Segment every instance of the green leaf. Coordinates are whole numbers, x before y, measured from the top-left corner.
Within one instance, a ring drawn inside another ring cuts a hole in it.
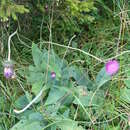
[[[126,88],[121,89],[121,97],[120,98],[128,103],[130,103],[130,89],[125,87]]]
[[[58,104],[49,105],[45,106],[43,112],[44,110],[44,114],[45,112],[47,116],[48,115],[50,117],[56,119],[54,120],[59,119],[63,118],[59,115],[57,113],[60,107],[60,104],[56,103]]]
[[[43,82],[37,82],[33,84],[32,87],[32,91],[36,96],[38,94],[43,86]]]
[[[92,103],[91,101],[93,94],[93,92],[91,91],[89,91],[85,94],[87,95],[79,95],[78,99],[80,100],[78,102],[76,98],[73,103],[76,104],[80,105],[81,104],[86,107],[90,106],[90,102],[91,102],[91,106],[97,106],[97,107],[103,104],[104,104],[104,95],[103,91],[98,91],[94,97],[93,98]]]
[[[34,112],[30,114],[29,115],[28,119],[30,120],[34,120],[35,122],[35,120],[40,121],[44,120],[43,119],[42,113],[41,115],[39,112]]]
[[[0,124],[0,130],[4,130],[2,126]]]
[[[70,109],[66,109],[63,114],[64,117],[69,118]]]
[[[48,69],[51,73],[53,70],[56,74],[56,77],[60,78],[61,76],[61,67],[62,61],[53,51],[52,49],[49,56],[49,66],[48,63],[48,52],[45,50],[43,50],[43,55],[44,53],[42,62],[41,67],[43,71],[45,71],[48,65]]]
[[[39,48],[38,48],[36,44],[33,43],[32,46],[32,52],[33,60],[35,65],[38,66],[42,63],[42,57],[43,55]]]
[[[36,95],[40,92],[42,88],[46,86],[43,86],[43,82],[37,82],[33,84],[32,87],[32,92]],[[41,100],[41,98],[40,96],[37,100],[37,101],[34,102],[37,103]]]
[[[44,82],[45,81],[45,77],[43,73],[41,72],[32,72],[34,71],[30,72],[30,75],[28,76],[27,77],[28,82],[31,83],[42,82],[43,81]]]
[[[20,121],[11,128],[10,130],[44,130],[41,128],[43,128],[40,123],[39,121],[26,120],[22,120]]]
[[[50,62],[50,70],[49,68],[50,72],[54,71],[56,73],[56,77],[59,78],[61,77],[61,66],[59,66],[55,63]]]
[[[17,20],[17,17],[15,13],[12,13],[12,18],[15,20]]]
[[[104,129],[109,130],[121,130],[120,126],[114,126],[116,127],[112,126],[108,125],[110,126],[108,126]]]
[[[29,102],[32,100],[32,95],[27,91],[25,91],[25,94]]]
[[[50,129],[51,130],[57,130],[57,129],[56,125],[52,125]]]
[[[27,13],[30,11],[24,7],[24,5],[15,4],[15,2],[8,0],[2,0],[0,6],[0,13],[1,11],[0,16],[2,17],[3,21],[7,21],[9,16],[10,17],[13,16],[11,17],[15,20],[17,20],[17,18],[16,14],[21,13],[19,14]]]
[[[19,97],[15,102],[15,106],[20,109],[24,107],[29,103],[27,98],[26,95],[23,95]]]
[[[41,70],[39,71],[46,71],[46,70],[48,66],[48,71],[52,72],[53,70],[56,74],[56,78],[57,76],[58,78],[61,77],[61,63],[62,63],[58,56],[56,56],[56,54],[51,50],[49,57],[49,66],[48,63],[48,51],[44,50],[41,52],[35,43],[34,45],[33,43],[32,48],[32,52],[34,64]]]
[[[61,88],[63,87],[57,86],[53,86],[50,90],[48,97],[45,103],[45,105],[54,104],[61,98],[65,95],[66,91],[65,93],[64,89]]]
[[[124,80],[125,85],[130,89],[130,80]]]
[[[0,110],[5,107],[5,103],[6,101],[4,97],[2,96],[0,96]]]
[[[66,94],[68,95],[63,98],[65,99],[62,99],[61,103],[65,105],[70,105],[74,100],[74,96],[71,94]]]
[[[96,78],[96,85],[98,86],[102,86],[103,85],[110,80],[111,80],[111,76],[106,73],[105,68],[104,66],[99,72]]]
[[[85,130],[80,126],[78,126],[77,122],[73,121],[69,120],[71,121],[67,120],[62,120],[64,121],[60,120],[62,121],[56,124],[61,130]]]
[[[89,77],[86,72],[85,72],[78,68],[73,66],[69,67],[66,67],[63,71],[63,78],[68,80],[69,78],[73,77],[76,81],[78,85],[86,86],[88,90],[89,88],[90,90],[94,88],[92,87],[94,87],[92,82],[89,78]]]

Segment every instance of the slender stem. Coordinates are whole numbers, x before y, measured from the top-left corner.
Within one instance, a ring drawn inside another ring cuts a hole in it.
[[[116,55],[110,58],[103,60],[106,61],[111,60],[115,58],[119,57],[127,53],[130,53],[130,50],[126,50],[128,51],[124,51],[119,54]]]
[[[117,58],[127,53],[130,53],[130,50],[128,50],[121,52],[121,53],[114,56],[110,58],[106,59],[102,59],[97,57],[93,55],[78,48],[74,48],[69,46],[69,47],[64,45],[52,42],[51,44],[53,44],[57,46],[64,47],[62,48],[67,48],[73,50],[78,51],[91,57],[97,60],[97,61],[101,61],[99,62],[104,63],[108,61],[109,60],[113,60],[111,59]],[[49,43],[51,42],[45,41],[42,42],[45,43]]]
[[[78,48],[74,48],[69,46],[67,46],[60,44],[52,42],[51,44],[53,44],[57,46],[64,47],[62,48],[67,48],[73,50],[78,51],[87,55],[97,60],[98,61],[103,62],[105,61],[89,53],[82,50]],[[48,43],[49,44],[51,42],[45,41],[42,42],[44,43]]]
[[[76,36],[75,34],[70,40],[66,50],[63,57],[62,62],[62,66],[63,64],[63,62],[66,55],[69,48],[68,48],[70,45],[72,41]]]
[[[11,50],[10,45],[11,38],[17,33],[17,30],[9,36],[8,41],[8,61],[10,61]]]

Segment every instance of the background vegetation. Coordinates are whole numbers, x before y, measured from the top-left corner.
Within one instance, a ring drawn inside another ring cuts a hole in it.
[[[130,52],[129,54],[130,46],[130,18],[130,0],[47,0],[1,0],[0,3],[0,80],[0,130],[72,130],[130,130]],[[16,77],[13,79],[6,79],[3,75],[3,61],[7,58],[8,52],[8,38],[17,28],[18,32],[11,40],[11,58],[15,64]],[[110,59],[117,59],[121,65],[118,74],[111,77],[105,74],[104,63]],[[42,88],[43,90],[42,96],[27,110],[20,114],[15,114],[14,109],[22,109],[39,93]],[[52,79],[50,73],[54,71],[56,74],[56,78]]]

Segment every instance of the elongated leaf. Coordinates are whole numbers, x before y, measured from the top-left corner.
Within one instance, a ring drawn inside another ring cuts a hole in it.
[[[32,91],[36,96],[38,94],[43,86],[43,82],[37,82],[33,84],[32,87]]]
[[[111,80],[111,76],[106,73],[105,68],[104,66],[99,72],[96,78],[96,86],[101,86],[110,80]]]
[[[20,109],[26,106],[29,102],[26,96],[24,95],[20,96],[17,100],[16,99],[15,106]]]
[[[30,83],[43,82],[45,81],[45,77],[43,73],[39,72],[30,72],[30,75],[28,76],[27,77],[28,82]]]
[[[60,86],[55,86],[57,87],[53,87],[51,88],[47,99],[45,105],[54,104],[61,98],[65,95],[66,91],[65,93],[64,89],[60,88]]]
[[[86,72],[83,71],[76,67],[72,66],[70,67],[66,67],[63,71],[63,78],[67,79],[67,80],[72,77],[73,78],[75,79],[78,85],[82,85],[87,87],[88,89],[92,90],[93,88],[94,87],[92,82],[89,78],[89,77]]]
[[[33,43],[32,46],[32,52],[33,60],[35,65],[38,66],[40,65],[42,61],[42,57],[43,55],[41,51],[39,49],[36,44]]]

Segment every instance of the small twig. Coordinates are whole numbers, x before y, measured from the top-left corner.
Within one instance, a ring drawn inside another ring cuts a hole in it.
[[[17,32],[17,30],[9,36],[8,41],[8,61],[10,61],[10,57],[11,53],[10,44],[11,39]]]

